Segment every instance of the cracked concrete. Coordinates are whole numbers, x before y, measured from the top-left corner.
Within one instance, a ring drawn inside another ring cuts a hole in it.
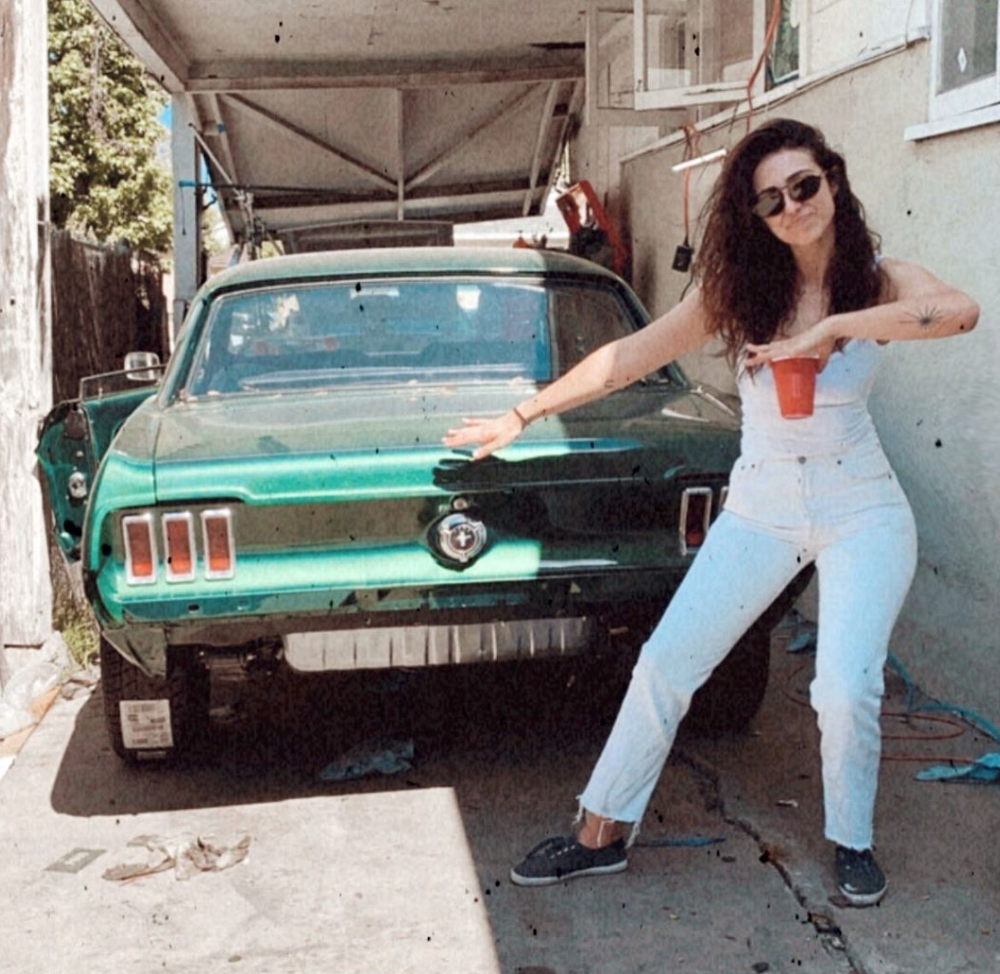
[[[767,700],[747,740],[685,740],[682,755],[714,787],[725,818],[751,835],[811,918],[819,936],[827,925],[844,947],[844,954],[857,974],[1000,972],[1000,846],[996,841],[996,787],[916,782],[916,771],[954,756],[977,756],[998,746],[966,724],[946,726],[915,717],[906,720],[892,715],[905,711],[905,686],[889,673],[883,713],[884,745],[876,819],[876,852],[889,880],[888,895],[877,908],[853,909],[836,894],[832,870],[832,845],[823,839],[818,734],[806,696],[813,660],[790,655],[778,641],[772,653],[772,677]]]
[[[759,861],[774,868],[798,903],[803,907],[807,918],[829,955],[842,963],[844,974],[866,974],[859,959],[847,944],[840,926],[830,915],[831,911],[817,912],[818,894],[822,892],[818,870],[804,865],[795,871],[790,870],[787,861],[792,843],[787,837],[780,847],[768,840],[755,825],[752,819],[731,813],[727,808],[723,795],[724,789],[715,770],[689,752],[679,748],[676,755],[678,761],[687,765],[705,783],[702,792],[710,794],[706,806],[717,809],[723,820],[742,831],[755,842],[760,853]]]
[[[890,880],[889,895],[877,910],[844,909],[832,896],[831,849],[822,838],[816,736],[811,710],[801,705],[802,662],[776,646],[769,698],[749,734],[727,740],[682,735],[657,789],[626,873],[533,890],[512,887],[507,870],[535,841],[568,828],[584,783],[614,714],[619,692],[598,672],[559,665],[356,679],[256,678],[243,692],[228,683],[213,688],[217,710],[210,737],[190,759],[175,767],[128,769],[119,764],[106,745],[97,696],[57,701],[0,785],[0,911],[5,918],[4,970],[32,970],[43,943],[48,974],[208,970],[291,972],[326,969],[499,974],[598,974],[762,972],[777,974],[994,974],[999,968],[994,789],[917,783],[914,764],[886,762],[878,812],[879,854]],[[253,835],[249,858],[233,869],[178,882],[166,873],[118,886],[100,878],[137,834],[240,829]],[[413,769],[397,776],[333,785],[319,781],[317,772],[352,743],[387,732],[411,735],[417,751]],[[983,749],[983,742],[968,734],[952,741],[919,744],[935,752]],[[77,854],[77,873],[53,872],[46,867],[77,849],[99,850],[95,858]],[[699,847],[669,844],[692,836],[723,840]]]

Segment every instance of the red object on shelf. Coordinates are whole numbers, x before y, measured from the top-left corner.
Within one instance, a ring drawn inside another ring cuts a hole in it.
[[[584,226],[596,226],[606,234],[612,250],[612,269],[619,274],[623,273],[627,264],[628,253],[615,227],[608,217],[603,206],[589,181],[584,180],[572,185],[556,199],[556,203],[564,219],[571,234],[577,234]]]

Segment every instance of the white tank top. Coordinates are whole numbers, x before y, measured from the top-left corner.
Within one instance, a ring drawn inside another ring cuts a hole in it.
[[[853,339],[842,350],[831,355],[825,368],[817,377],[814,413],[811,417],[789,420],[781,416],[772,372],[768,365],[756,370],[752,376],[740,366],[737,385],[742,402],[742,431],[741,448],[744,455],[753,457],[816,456],[839,453],[865,445],[878,445],[878,438],[868,407],[868,400],[885,347],[874,341]]]

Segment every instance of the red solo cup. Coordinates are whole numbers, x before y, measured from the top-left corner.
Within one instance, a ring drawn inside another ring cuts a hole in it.
[[[818,355],[807,357],[778,357],[770,362],[775,381],[781,415],[789,420],[808,417],[813,415],[815,386],[818,364]]]

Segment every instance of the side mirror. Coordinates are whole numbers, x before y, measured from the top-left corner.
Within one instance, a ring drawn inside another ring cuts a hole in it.
[[[142,351],[133,351],[126,354],[124,361],[124,368],[127,373],[127,379],[134,381],[157,381],[160,375],[159,367],[160,361],[158,354],[154,352]]]

